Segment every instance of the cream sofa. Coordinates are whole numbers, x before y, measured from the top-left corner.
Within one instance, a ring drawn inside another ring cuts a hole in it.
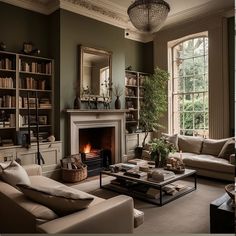
[[[106,200],[93,196],[94,199],[88,208],[63,217],[59,217],[50,209],[26,198],[20,191],[8,184],[0,180],[0,233],[47,233],[51,234],[58,233],[78,233],[76,234],[88,233],[92,234],[98,233],[102,234],[109,233],[132,233],[134,228],[134,213],[133,199],[127,196],[122,195]],[[41,175],[41,167],[36,165],[30,166],[25,166],[26,172],[28,173],[32,185],[45,186],[49,187],[63,185],[60,183]]]
[[[234,154],[234,148],[232,148],[232,144],[235,145],[233,138],[217,140],[215,139],[205,139],[198,137],[183,136],[179,135],[176,140],[177,144],[178,150],[182,150],[182,158],[185,165],[188,168],[197,170],[197,174],[203,176],[219,179],[225,180],[234,181],[235,171],[235,156],[228,153],[227,152],[227,156],[224,156],[222,151],[223,148],[227,148],[227,142],[231,142],[230,152]],[[177,152],[173,154],[172,153],[168,156],[171,157],[180,158],[180,154],[181,153]],[[174,140],[172,135],[172,142]]]

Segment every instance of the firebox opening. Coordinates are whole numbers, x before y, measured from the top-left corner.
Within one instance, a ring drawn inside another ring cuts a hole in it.
[[[79,130],[79,152],[82,153],[86,163],[88,167],[89,176],[99,174],[99,172],[103,168],[108,166],[106,165],[114,164],[115,162],[115,128],[113,127],[103,127],[101,128],[83,128]]]

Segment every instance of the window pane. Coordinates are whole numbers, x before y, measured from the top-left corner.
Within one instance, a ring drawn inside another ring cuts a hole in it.
[[[184,58],[188,58],[193,57],[194,49],[194,41],[192,38],[191,40],[185,41],[183,44],[183,52]]]
[[[205,93],[204,96],[204,110],[207,111],[208,111],[209,103],[208,97],[208,93]]]
[[[199,75],[195,76],[195,81],[194,79],[195,84],[194,84],[195,86],[195,90],[193,91],[198,92],[205,91],[206,84],[205,77],[204,75]]]
[[[185,91],[183,92],[194,92],[194,78],[192,77],[186,77],[185,80]]]
[[[208,54],[208,38],[206,37],[204,38],[205,42],[205,54]]]
[[[198,38],[194,39],[194,56],[196,56],[203,55],[204,53],[204,39],[202,38]]]
[[[204,113],[195,113],[194,121],[195,129],[204,129]]]
[[[183,51],[183,44],[181,44],[183,43],[179,44],[173,48],[174,60],[176,60],[182,58],[183,56],[182,57]]]
[[[184,64],[183,71],[184,73],[183,72],[184,76],[186,76],[193,75],[194,73],[194,60],[192,59],[186,59],[185,61],[184,59]]]
[[[183,60],[176,60],[178,61],[174,61],[174,66],[173,64],[174,68],[174,78],[179,78],[177,77],[183,76]]]
[[[193,111],[193,95],[189,94],[188,94],[184,96],[184,102],[183,107],[184,105],[184,111]]]
[[[184,115],[184,121],[183,123],[184,129],[193,129],[193,121],[194,117],[193,113],[187,112],[185,112]]]
[[[195,75],[204,74],[204,62],[205,58],[203,57],[196,57],[198,58],[194,58],[194,73]]]
[[[194,94],[194,111],[204,111],[204,104],[203,95],[202,93],[200,94]]]

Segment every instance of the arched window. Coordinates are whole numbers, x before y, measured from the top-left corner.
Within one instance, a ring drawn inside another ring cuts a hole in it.
[[[208,36],[198,36],[193,38],[193,37],[183,41],[178,41],[178,43],[171,47],[171,72],[170,107],[169,113],[170,125],[172,133],[176,133],[184,135],[199,136],[208,137],[209,122],[208,115],[209,110],[208,107]]]

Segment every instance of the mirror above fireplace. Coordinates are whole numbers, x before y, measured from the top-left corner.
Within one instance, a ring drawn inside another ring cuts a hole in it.
[[[87,100],[88,97],[93,98],[100,98],[107,97],[111,98],[112,74],[112,53],[108,51],[87,47],[80,45],[79,49],[80,55],[80,96],[82,100]]]

